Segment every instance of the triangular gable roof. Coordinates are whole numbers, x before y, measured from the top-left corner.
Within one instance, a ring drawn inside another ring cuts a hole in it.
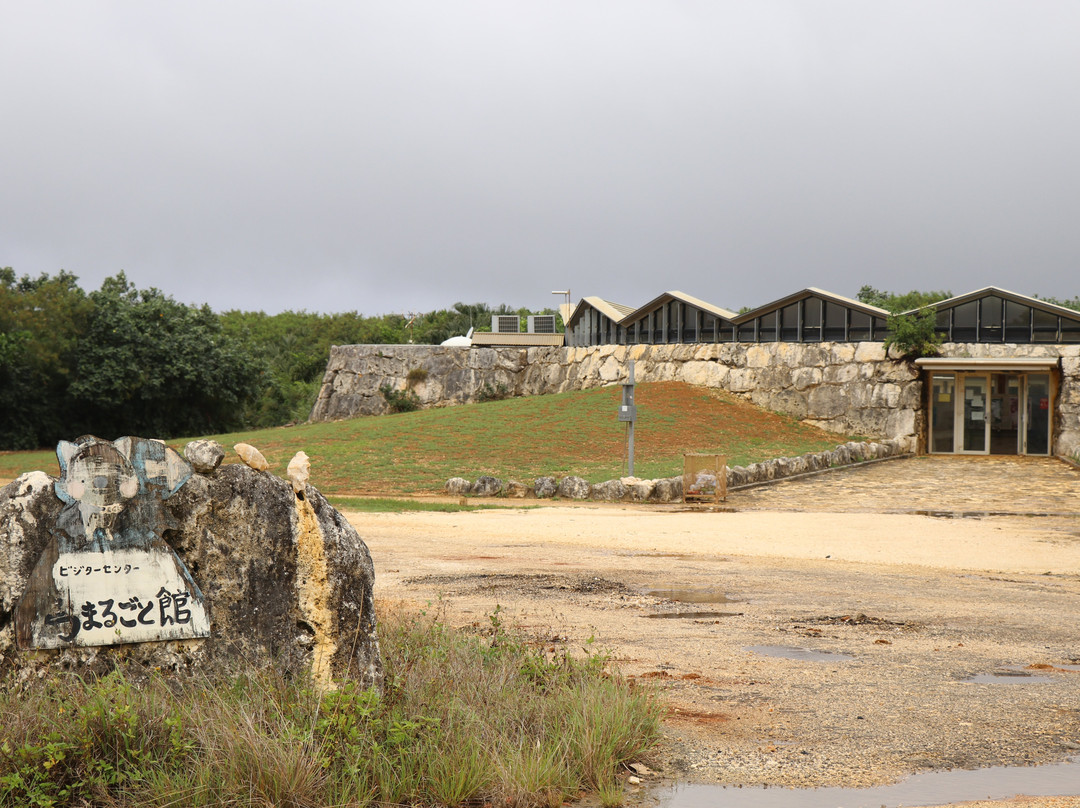
[[[735,324],[741,324],[762,315],[809,297],[818,297],[837,304],[869,314],[876,317],[887,318],[891,315],[888,310],[824,290],[814,287],[808,287],[800,291],[769,303],[737,316],[735,320]]]
[[[571,327],[586,309],[590,307],[604,315],[617,324],[634,311],[631,307],[611,302],[595,296],[588,296],[581,299],[565,323],[567,330]]]
[[[627,319],[635,319],[637,315],[646,313],[659,305],[670,300],[678,300],[729,321],[733,321],[736,316],[735,312],[711,304],[677,290],[671,290],[663,293],[648,303],[632,312],[632,316],[628,316]]]
[[[993,286],[989,286],[971,292],[927,305],[904,313],[911,314],[926,309],[936,309],[951,308],[991,295],[1015,302],[1075,320],[1080,321],[1080,312],[1075,310],[1035,298],[1006,290]]]

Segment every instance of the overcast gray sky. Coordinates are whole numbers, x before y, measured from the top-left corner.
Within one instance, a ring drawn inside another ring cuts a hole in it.
[[[673,288],[729,308],[762,304],[810,285],[853,296],[864,282],[885,290],[949,289],[958,294],[991,284],[1022,293],[1071,297],[1080,293],[1080,2],[966,2],[638,0],[279,2],[272,0],[133,2],[0,0],[0,262],[23,274],[73,272],[88,291],[121,269],[140,287],[156,286],[184,303],[208,303],[216,310],[421,312],[463,301],[542,308],[557,303],[556,288],[638,306]]]

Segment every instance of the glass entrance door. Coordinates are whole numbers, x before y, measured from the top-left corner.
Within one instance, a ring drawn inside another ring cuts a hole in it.
[[[988,443],[989,422],[987,418],[989,382],[987,376],[976,376],[967,375],[961,376],[963,388],[962,419],[962,453],[988,453],[989,448]]]
[[[1033,373],[1027,375],[1026,393],[1024,406],[1025,420],[1023,433],[1025,445],[1022,450],[1025,454],[1040,455],[1049,455],[1051,413],[1050,402],[1051,392],[1049,374]]]

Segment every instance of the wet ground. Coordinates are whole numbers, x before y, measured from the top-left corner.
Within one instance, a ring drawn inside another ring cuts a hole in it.
[[[1001,456],[932,456],[927,455],[868,464],[859,464],[823,474],[730,492],[727,504],[737,509],[922,514],[937,516],[1027,515],[1080,517],[1080,469],[1057,459]]]

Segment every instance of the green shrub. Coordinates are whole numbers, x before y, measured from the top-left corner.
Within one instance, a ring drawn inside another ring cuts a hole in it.
[[[476,395],[477,401],[482,402],[507,399],[511,394],[506,384],[499,382],[493,385],[486,382]]]
[[[943,340],[943,336],[936,331],[936,311],[931,308],[909,314],[890,315],[888,319],[889,333],[883,344],[887,351],[895,347],[903,358],[914,358],[936,355]]]
[[[380,386],[379,390],[387,404],[391,413],[399,413],[412,412],[421,408],[421,402],[416,393],[410,389],[398,390],[387,383]]]

